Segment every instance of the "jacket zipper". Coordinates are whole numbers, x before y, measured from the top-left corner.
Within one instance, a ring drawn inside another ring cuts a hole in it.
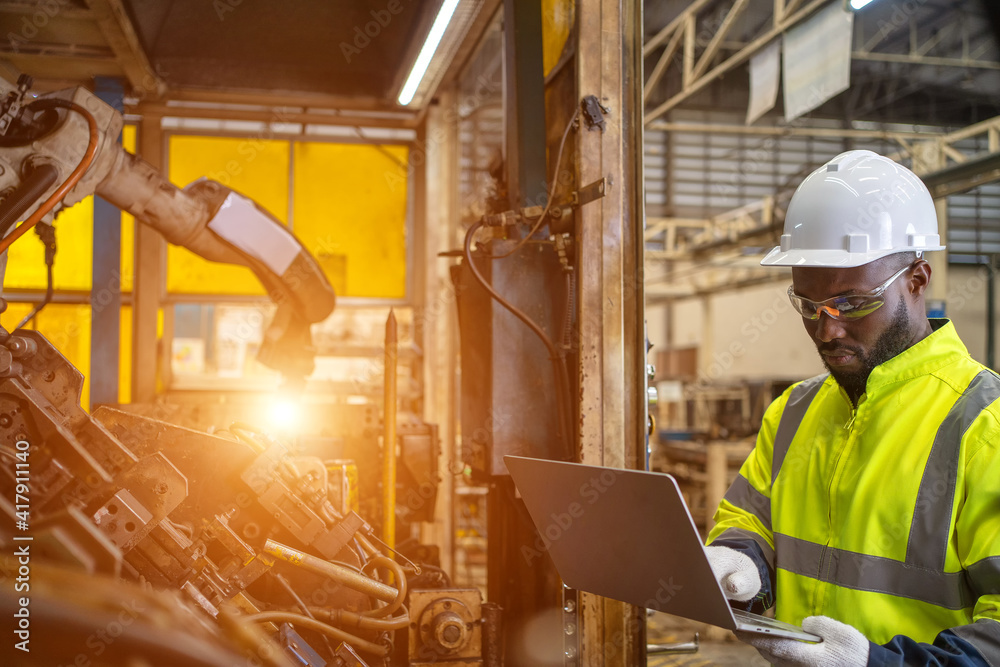
[[[832,518],[832,514],[834,499],[834,486],[836,482],[836,474],[839,462],[845,451],[850,444],[851,434],[849,433],[841,451],[834,466],[831,482],[828,488],[828,524],[829,530],[832,530],[833,523]],[[821,552],[819,567],[819,571],[816,576],[821,580],[831,546],[832,538],[828,536]],[[850,418],[844,427],[846,430],[851,431],[856,419],[860,403],[857,405],[850,401],[852,409]],[[818,595],[818,587],[815,592],[813,606],[816,613],[820,613]],[[845,391],[841,388],[841,392]]]

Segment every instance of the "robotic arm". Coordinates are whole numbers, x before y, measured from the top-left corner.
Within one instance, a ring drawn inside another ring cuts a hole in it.
[[[317,262],[302,245],[275,217],[246,197],[214,181],[200,179],[180,190],[148,163],[124,150],[117,140],[123,125],[122,115],[84,88],[61,90],[24,103],[31,78],[22,76],[16,88],[0,78],[0,95],[7,95],[0,105],[0,252],[38,221],[51,223],[59,211],[95,193],[161,233],[170,243],[184,247],[209,260],[246,266],[253,271],[279,308],[265,334],[259,361],[283,372],[292,382],[312,373],[314,353],[309,325],[324,320],[335,307],[335,294]],[[26,219],[15,229],[16,221]]]

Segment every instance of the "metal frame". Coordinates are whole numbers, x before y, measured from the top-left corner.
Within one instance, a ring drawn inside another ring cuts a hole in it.
[[[117,404],[119,400],[119,382],[121,306],[121,210],[95,194],[93,212],[93,253],[91,291],[91,323],[90,404]],[[101,100],[120,111],[122,107],[123,87],[118,80],[98,79],[95,83]]]
[[[367,141],[362,137],[351,137],[347,138],[275,133],[265,140],[287,142],[289,146],[289,181],[288,224],[290,229],[294,229],[293,204],[294,172],[294,142],[342,144],[406,146],[411,152],[419,143],[419,135],[412,140],[391,143]],[[410,308],[415,307],[415,285],[417,268],[414,263],[417,243],[407,243],[405,250],[407,268],[404,278],[404,297],[400,299],[367,297],[337,297],[338,308],[365,307],[391,308],[396,307]],[[235,303],[246,305],[268,306],[273,304],[268,298],[257,295],[191,294],[167,291],[167,265],[164,261],[162,276],[162,294],[160,302],[161,306],[172,306],[184,303],[201,303],[219,305]],[[175,136],[191,136],[211,138],[264,139],[240,132],[230,131],[194,131],[173,128],[163,131],[164,158],[163,173],[169,173],[170,139]],[[171,391],[177,388],[172,380],[170,366],[173,329],[173,308],[165,307],[161,356],[162,385]],[[404,231],[406,239],[415,239],[416,178],[412,178],[408,183]]]
[[[268,141],[284,141],[290,145],[290,159],[293,154],[291,145],[295,142],[342,144],[381,146],[405,146],[411,152],[420,144],[418,137],[411,141],[387,142],[375,142],[359,137],[330,137],[276,133],[265,139],[244,133],[232,131],[187,130],[172,128],[163,132],[165,156],[164,161],[164,173],[169,173],[169,140],[175,136],[190,136],[212,138],[226,138]],[[405,277],[403,298],[352,297],[337,297],[338,307],[352,306],[357,307],[412,306],[414,258],[414,249],[409,242],[406,246],[407,271]],[[166,286],[166,274],[164,271],[164,290],[163,303],[224,302],[228,301],[270,304],[268,298],[255,295],[233,295],[210,293],[189,294],[181,292],[168,292]],[[407,238],[414,238],[414,194],[412,184],[407,188],[406,220],[404,230]],[[293,170],[293,160],[289,160],[289,213],[293,212],[292,189],[294,185]],[[294,229],[294,218],[289,214],[288,223],[290,229]]]
[[[541,13],[537,4],[504,0],[504,57],[505,81],[509,83],[504,92],[504,110],[506,125],[505,157],[506,175],[510,207],[514,209],[536,205],[543,200],[547,190],[545,102],[545,90],[542,63],[542,36]]]
[[[872,50],[885,39],[882,26],[865,43],[861,48],[852,52],[852,59],[881,62],[902,63],[918,65],[940,66],[1000,70],[1000,62],[979,59],[993,44],[992,34],[979,35],[980,40],[978,44],[973,44],[964,21],[957,21],[942,25],[937,25],[926,39],[919,40],[919,25],[913,12],[907,12],[908,46],[906,53],[879,52]],[[954,32],[957,27],[961,32],[963,57],[958,58],[928,56],[927,54]],[[865,13],[858,13],[855,19],[863,39],[865,32]]]
[[[811,15],[815,10],[835,0],[812,0],[806,4],[803,0],[775,0],[771,28],[711,69],[709,66],[719,51],[724,39],[748,3],[744,0],[733,0],[728,13],[721,25],[713,30],[714,36],[706,47],[696,56],[697,45],[696,34],[699,16],[709,4],[709,0],[696,0],[643,46],[643,56],[651,56],[663,44],[667,44],[645,84],[644,91],[646,99],[656,88],[674,59],[682,38],[684,43],[682,59],[682,89],[669,96],[667,100],[645,113],[644,123],[648,124],[677,106],[730,70],[746,61],[782,33]]]
[[[715,293],[788,279],[787,272],[747,265],[738,248],[752,238],[774,233],[777,220],[792,193],[788,191],[704,219],[669,217],[648,219],[645,232],[646,258],[651,266],[664,261],[669,270],[647,279],[648,286],[672,283],[668,289],[650,289],[647,296],[650,303],[700,297]],[[1000,179],[1000,120],[998,116],[957,131],[935,136],[924,133],[817,128],[776,128],[656,122],[649,127],[677,132],[684,131],[776,136],[819,136],[894,140],[902,149],[889,156],[896,160],[911,159],[913,170],[925,179],[938,202],[938,214],[942,237],[947,235],[947,213],[943,197]],[[946,294],[947,257],[928,256],[936,275],[933,298],[944,299]],[[987,152],[973,155],[962,152],[956,144],[982,135],[987,138]],[[698,253],[726,251],[697,267],[692,264]]]
[[[152,403],[156,397],[158,370],[157,314],[165,289],[166,241],[159,233],[146,225],[136,223],[134,261],[135,271],[133,293],[133,331],[131,385],[131,398],[133,403]],[[138,154],[147,162],[164,173],[166,148],[161,126],[162,118],[158,116],[144,116],[140,123],[138,135]]]
[[[642,153],[641,90],[633,82],[641,79],[641,3],[621,3],[614,0],[579,0],[577,7],[577,96],[596,95],[610,111],[606,131],[588,131],[582,127],[576,134],[578,165],[577,184],[588,184],[605,177],[614,184],[603,198],[581,207],[576,214],[579,327],[580,461],[586,464],[640,469],[645,467],[645,358],[643,314],[642,216],[643,206],[640,160]],[[630,605],[584,593],[580,599],[581,651],[579,663],[594,667],[645,663],[645,613]]]
[[[166,84],[156,73],[148,59],[121,0],[85,0],[96,22],[133,89],[150,93],[153,98],[161,97],[166,92]]]
[[[429,110],[426,118],[425,135],[435,135],[441,130],[442,141],[428,144],[426,169],[418,172],[413,188],[414,218],[422,232],[413,245],[419,259],[419,269],[414,271],[414,322],[422,324],[414,330],[415,341],[423,353],[420,379],[423,387],[423,419],[440,425],[441,447],[438,470],[447,471],[441,478],[433,525],[421,524],[421,541],[440,545],[441,567],[452,573],[454,560],[454,502],[456,447],[456,384],[457,358],[453,352],[458,342],[457,314],[453,303],[442,303],[442,295],[450,286],[450,266],[437,254],[451,248],[457,223],[455,182],[458,170],[457,149],[457,123],[449,127],[444,115],[455,104],[451,90],[441,93],[441,104]]]
[[[664,47],[644,85],[644,96],[647,101],[660,85],[668,69],[677,59],[677,52],[681,51],[681,88],[670,95],[666,101],[647,111],[644,121],[649,124],[706,87],[709,83],[747,60],[767,44],[826,4],[841,0],[774,0],[771,28],[748,43],[727,39],[735,22],[747,7],[746,0],[728,0],[729,11],[719,25],[704,26],[701,30],[711,30],[712,36],[705,45],[696,34],[708,11],[717,8],[719,4],[704,0],[696,0],[644,45],[644,56],[649,57]],[[924,39],[920,39],[917,20],[914,12],[907,12],[908,44],[905,53],[872,50],[884,39],[882,27],[859,48],[852,52],[852,59],[878,62],[1000,70],[1000,63],[980,58],[992,45],[991,34],[980,35],[977,42],[968,34],[964,21],[939,26]],[[962,30],[962,57],[956,58],[927,55],[957,29]],[[855,19],[863,39],[865,33],[864,14],[860,12]],[[708,68],[723,50],[732,53],[713,68]]]
[[[645,255],[648,260],[679,260],[688,259],[696,252],[707,250],[721,241],[734,243],[754,232],[764,232],[770,230],[774,222],[775,206],[775,197],[772,196],[706,219],[674,218],[648,218],[644,235],[647,246]],[[653,244],[658,238],[662,238],[662,248],[656,248]],[[683,230],[692,230],[694,234],[684,234]]]
[[[417,114],[405,111],[393,112],[377,112],[367,113],[355,111],[355,115],[324,113],[316,110],[312,107],[285,105],[278,107],[267,105],[258,109],[242,107],[235,107],[230,104],[209,105],[188,103],[153,103],[141,101],[127,106],[128,112],[141,115],[154,114],[169,117],[220,120],[241,120],[245,121],[298,123],[314,125],[387,127],[413,129],[418,125]],[[279,115],[282,121],[274,121]]]

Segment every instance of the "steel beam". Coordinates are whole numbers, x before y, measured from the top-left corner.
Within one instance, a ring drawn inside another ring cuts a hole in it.
[[[785,13],[780,20],[776,19],[772,28],[717,66],[700,77],[686,76],[682,90],[645,114],[644,122],[649,123],[658,118],[706,87],[710,83],[735,67],[745,62],[779,35],[809,16],[817,9],[831,1],[829,0],[813,0],[795,12],[791,6],[798,4],[796,0],[784,9]],[[685,49],[685,72],[692,70],[693,49]],[[688,20],[693,19],[695,4],[688,8],[683,15]],[[691,32],[693,41],[693,28]]]
[[[456,355],[451,353],[458,343],[455,315],[455,295],[449,275],[449,263],[438,254],[453,248],[458,219],[456,198],[458,115],[450,113],[457,103],[455,92],[449,90],[441,93],[440,104],[428,108],[425,127],[418,138],[427,147],[426,168],[414,172],[411,186],[414,190],[416,218],[414,222],[415,233],[423,229],[413,269],[420,271],[413,295],[415,313],[414,336],[422,351],[423,416],[426,422],[440,424],[441,447],[438,468],[442,472],[433,524],[421,524],[421,542],[439,545],[442,568],[451,573],[454,554],[454,472],[458,472],[455,442],[455,390]]]
[[[983,184],[1000,181],[1000,153],[991,153],[974,159],[956,160],[957,164],[951,165],[922,176],[923,180],[935,199],[968,191]]]
[[[365,97],[355,97],[317,93],[293,93],[281,96],[282,103],[291,107],[307,107],[313,109],[348,110],[352,109],[379,110],[389,112],[398,112],[399,108],[394,100],[387,101]],[[168,99],[187,102],[218,103],[249,105],[270,106],[275,103],[275,95],[271,93],[259,93],[236,89],[214,89],[182,88],[170,89]]]
[[[157,327],[158,311],[162,300],[165,285],[166,243],[162,236],[149,226],[137,222],[135,232],[135,270],[133,300],[133,351],[131,375],[132,401],[139,403],[152,402],[156,396],[158,371],[158,344]],[[154,167],[165,173],[163,137],[160,116],[144,116],[139,127],[139,155]]]
[[[722,24],[712,37],[710,42],[701,55],[699,60],[693,70],[693,77],[699,77],[704,73],[719,49],[728,33],[736,20],[747,6],[749,0],[736,0],[724,19]]]
[[[511,208],[518,209],[525,206],[544,205],[544,198],[547,191],[544,79],[542,52],[541,9],[539,3],[504,0],[504,25],[506,80],[505,111],[507,132],[505,162],[507,170],[507,183]]]
[[[580,0],[577,5],[577,87],[580,96],[595,95],[611,112],[606,118],[607,131],[588,130],[583,125],[577,135],[578,185],[608,178],[613,184],[604,197],[580,208],[576,219],[579,286],[580,461],[593,465],[636,468],[644,466],[644,410],[640,400],[645,400],[642,301],[642,181],[637,159],[642,155],[641,118],[641,59],[641,3],[622,3],[611,0]],[[644,615],[635,607],[589,594],[580,594],[581,652],[577,664],[592,667],[645,664]]]
[[[801,126],[779,126],[775,127],[679,122],[655,121],[647,125],[648,130],[659,130],[671,132],[679,132],[760,136],[793,136],[865,139],[880,139],[892,141],[898,138],[917,140],[924,140],[936,136],[945,136],[927,132],[917,132],[878,130],[867,130],[840,128],[817,128]]]
[[[96,22],[109,45],[131,86],[131,92],[142,97],[157,99],[166,92],[166,84],[156,73],[142,48],[138,37],[121,0],[86,0]]]
[[[95,195],[93,214],[93,248],[91,306],[91,344],[90,403],[92,407],[101,404],[117,404],[119,400],[119,381],[121,300],[121,211],[114,205]],[[95,91],[99,99],[122,112],[124,90],[120,80],[99,78],[95,80]]]
[[[685,30],[681,29],[675,29],[664,51],[660,56],[650,75],[646,81],[643,89],[644,97],[648,97],[662,78],[667,68],[673,60],[679,46],[682,38],[685,34]]]
[[[900,54],[854,51],[850,56],[855,60],[922,65],[941,67],[974,68],[981,69],[1000,70],[1000,63],[996,62],[969,58],[955,58],[928,56],[915,53],[909,54]]]
[[[648,56],[658,47],[669,39],[673,30],[679,28],[686,19],[689,14],[696,13],[707,4],[711,0],[696,0],[687,7],[664,28],[661,30],[643,46],[643,57]]]
[[[139,115],[153,115],[167,117],[250,121],[274,123],[297,123],[321,125],[402,128],[411,129],[417,126],[417,114],[409,112],[401,112],[397,114],[378,114],[366,115],[363,111],[354,114],[319,112],[300,107],[287,107],[235,108],[230,105],[202,105],[198,106],[155,103],[141,103],[126,109],[131,113]]]

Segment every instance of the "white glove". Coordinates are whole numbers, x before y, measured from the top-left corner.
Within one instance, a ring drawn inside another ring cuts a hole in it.
[[[804,619],[802,626],[804,630],[823,638],[822,642],[813,644],[791,639],[783,639],[755,633],[741,632],[735,633],[739,639],[755,647],[763,658],[778,667],[786,667],[804,665],[816,667],[864,667],[868,662],[870,642],[863,634],[851,626],[825,616],[814,616]]]
[[[723,591],[728,599],[739,601],[748,601],[755,597],[762,587],[759,571],[753,561],[746,555],[729,547],[719,546],[707,546],[705,550],[710,565]]]

